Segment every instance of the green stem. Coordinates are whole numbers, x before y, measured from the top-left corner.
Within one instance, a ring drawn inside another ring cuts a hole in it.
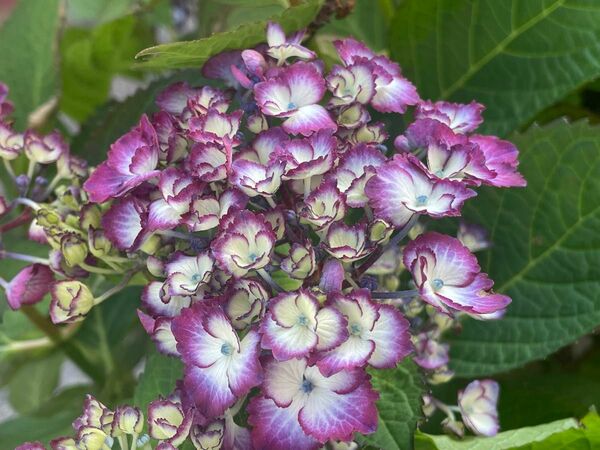
[[[61,348],[70,359],[85,373],[97,383],[102,384],[103,379],[95,368],[88,360],[82,352],[68,341],[65,341],[58,328],[53,325],[48,319],[42,315],[32,306],[23,306],[21,310],[31,322],[47,336],[56,346]]]
[[[116,271],[111,269],[100,268],[98,267],[92,266],[84,262],[81,263],[77,265],[81,266],[80,267],[89,272],[94,273],[108,275],[112,275],[120,273]]]
[[[96,306],[104,301],[113,295],[119,292],[125,288],[130,280],[133,276],[135,272],[130,270],[119,283],[105,292],[101,295],[95,298],[94,305]]]

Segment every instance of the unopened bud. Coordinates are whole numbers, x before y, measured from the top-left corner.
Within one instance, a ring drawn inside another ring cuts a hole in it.
[[[96,228],[100,228],[102,214],[100,208],[95,204],[88,203],[82,206],[80,212],[80,225],[82,230],[86,230],[91,227]]]
[[[73,267],[78,265],[85,261],[88,254],[88,247],[85,241],[78,235],[74,233],[65,233],[61,239],[61,252],[63,253],[64,259],[68,266]]]
[[[150,235],[144,242],[141,246],[140,250],[149,255],[156,253],[160,247],[161,243],[161,238],[157,235]]]
[[[128,435],[139,434],[142,432],[144,423],[144,416],[139,408],[125,405],[116,409],[113,421],[113,430],[117,430]]]
[[[112,244],[105,234],[103,230],[97,230],[89,227],[88,232],[88,240],[89,250],[92,255],[100,259],[108,255],[112,249]]]
[[[303,245],[295,243],[291,249],[288,256],[282,260],[280,268],[292,278],[302,280],[310,276],[314,272],[316,265],[316,259],[314,250],[311,244],[308,242]]]
[[[70,323],[80,321],[90,310],[94,303],[94,298],[88,287],[79,281],[71,280],[66,280],[55,283],[51,290],[50,316],[54,324],[63,323]]]

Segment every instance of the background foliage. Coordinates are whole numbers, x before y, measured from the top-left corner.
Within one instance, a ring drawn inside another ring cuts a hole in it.
[[[485,190],[465,208],[466,219],[487,226],[496,245],[480,255],[480,263],[513,302],[504,321],[486,323],[466,320],[461,332],[447,336],[452,347],[452,367],[460,378],[435,390],[434,394],[449,401],[471,376],[494,376],[501,384],[500,414],[503,431],[493,442],[474,438],[460,442],[441,436],[435,417],[413,438],[414,425],[421,419],[420,396],[424,387],[412,362],[376,375],[372,383],[381,391],[379,431],[373,436],[358,439],[364,446],[378,448],[460,449],[465,448],[529,449],[590,448],[600,444],[600,418],[588,408],[600,402],[600,344],[594,332],[600,325],[600,132],[597,124],[600,107],[600,3],[595,0],[357,0],[352,14],[335,19],[334,8],[341,17],[353,2],[349,0],[221,0],[203,1],[133,0],[22,0],[3,2],[0,11],[0,79],[9,84],[18,127],[59,128],[70,136],[73,151],[94,164],[102,160],[111,142],[130,128],[143,112],[152,111],[154,95],[172,81],[186,79],[201,84],[198,67],[215,52],[259,44],[267,18],[275,18],[289,31],[310,25],[313,33],[309,44],[329,63],[333,61],[331,40],[349,34],[397,60],[424,98],[467,102],[476,99],[486,105],[484,131],[510,138],[521,150],[521,168],[530,185],[524,190]],[[69,431],[70,423],[80,410],[83,393],[90,392],[111,404],[133,400],[141,408],[159,394],[168,394],[182,369],[153,351],[134,315],[140,288],[132,287],[94,310],[85,322],[57,344],[49,340],[23,314],[7,311],[3,300],[0,304],[0,386],[15,413],[0,425],[0,447],[10,448],[25,440],[44,440]],[[86,355],[79,365],[84,374],[76,385],[65,385],[65,362],[75,354]],[[3,236],[12,249],[36,252],[36,245],[18,236]],[[38,338],[40,345],[26,352],[14,352],[14,342]],[[19,265],[0,260],[0,269],[7,278],[17,272]],[[146,368],[136,380],[143,360]],[[123,90],[133,94],[123,100]]]

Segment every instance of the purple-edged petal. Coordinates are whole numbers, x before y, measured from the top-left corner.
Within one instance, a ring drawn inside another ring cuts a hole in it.
[[[282,126],[285,131],[292,134],[300,134],[307,136],[320,130],[331,130],[335,132],[337,130],[337,126],[325,108],[317,104],[313,104],[301,107],[293,113],[283,122]]]
[[[42,300],[45,295],[49,293],[54,277],[53,273],[48,266],[40,264],[33,264],[22,269],[8,284],[5,289],[8,304],[12,310],[18,310],[22,305],[32,305]]]
[[[306,403],[299,413],[298,417],[303,430],[308,434],[323,443],[329,440],[340,440],[347,441],[351,440],[355,432],[369,434],[376,431],[378,418],[375,402],[379,397],[378,393],[372,389],[369,382],[365,381],[357,389],[345,394],[339,394],[333,391],[316,386],[310,394]]]
[[[489,380],[476,380],[468,384],[466,388],[458,393],[458,402],[465,425],[475,433],[484,436],[495,436],[499,430],[499,425],[497,408],[497,404],[499,393],[499,386],[497,382]]]
[[[484,183],[498,187],[522,187],[526,186],[527,182],[517,170],[518,164],[518,149],[511,143],[493,136],[488,136],[476,135],[469,138],[472,143],[477,144],[483,154],[486,168],[496,173],[496,176],[491,179],[484,179]]]
[[[140,247],[147,235],[147,218],[148,214],[146,206],[141,200],[131,196],[115,201],[102,218],[102,225],[105,230],[106,237],[119,249],[133,251]]]
[[[469,104],[463,104],[440,101],[433,103],[429,101],[423,101],[417,105],[414,118],[419,119],[427,118],[434,119],[445,124],[457,133],[466,133],[474,131],[483,121],[482,113],[485,108],[484,106],[474,101]]]
[[[227,370],[227,375],[229,382],[230,389],[236,396],[240,397],[248,393],[252,387],[259,385],[262,380],[262,368],[259,362],[260,346],[260,335],[254,330],[250,330],[242,340],[240,344],[240,351],[239,356],[235,355]]]
[[[395,367],[398,363],[412,351],[412,346],[410,338],[409,323],[396,308],[390,305],[380,305],[378,309],[379,316],[371,330],[366,331],[364,337],[375,343],[375,349],[367,362],[374,367],[379,369]]]
[[[261,395],[252,398],[248,407],[249,416],[248,421],[252,428],[251,434],[254,447],[258,449],[283,450],[297,449],[298,450],[316,450],[321,448],[321,444],[313,438],[305,434],[298,421],[298,405],[293,405],[286,408],[278,407],[273,401]]]

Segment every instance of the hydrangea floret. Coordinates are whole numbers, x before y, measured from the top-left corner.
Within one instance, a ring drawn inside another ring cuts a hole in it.
[[[130,436],[133,447],[174,449],[188,440],[198,449],[319,449],[328,443],[351,442],[355,433],[370,434],[378,428],[377,398],[370,375],[412,358],[433,385],[451,379],[449,348],[442,335],[468,315],[480,320],[499,319],[510,304],[510,297],[492,292],[493,282],[481,269],[473,252],[490,246],[483,231],[462,222],[458,238],[427,230],[433,220],[460,216],[463,205],[482,184],[503,188],[526,185],[517,168],[517,149],[508,141],[475,133],[482,120],[483,105],[423,101],[397,64],[351,38],[334,42],[340,61],[327,72],[315,53],[302,45],[303,32],[287,37],[278,24],[268,25],[266,46],[216,55],[204,65],[203,75],[223,80],[226,89],[177,83],[164,90],[155,101],[160,111],[146,117],[111,146],[106,161],[93,169],[85,168],[58,134],[17,133],[7,117],[12,108],[1,104],[0,155],[20,194],[13,198],[0,197],[0,214],[18,216],[0,225],[3,232],[20,224],[28,225],[31,238],[51,247],[47,259],[0,250],[0,256],[30,262],[12,281],[1,280],[11,308],[27,308],[50,293],[50,318],[56,325],[83,321],[91,309],[128,285],[133,276],[147,277],[137,315],[160,353],[182,361],[185,373],[171,395],[153,400],[146,412],[125,404],[113,411],[89,396],[82,416],[74,422],[75,436],[55,439],[51,448],[109,448],[115,440],[126,446]],[[498,385],[491,380],[474,381],[458,394],[458,406],[448,406],[429,396],[424,398],[424,412],[440,409],[447,414],[446,429],[462,434],[465,426],[476,434],[493,435],[499,430],[496,409]],[[379,118],[400,124],[408,110],[413,120],[398,137]],[[20,156],[29,160],[27,174],[16,174],[11,162]],[[103,291],[85,278],[110,280],[111,287]],[[55,164],[57,177],[49,183],[39,181]],[[248,426],[240,426],[238,412],[246,407]]]

